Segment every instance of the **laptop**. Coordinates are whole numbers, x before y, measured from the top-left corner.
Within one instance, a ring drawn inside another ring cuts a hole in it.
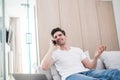
[[[45,74],[13,74],[14,79],[17,80],[47,80],[47,76],[46,78]]]

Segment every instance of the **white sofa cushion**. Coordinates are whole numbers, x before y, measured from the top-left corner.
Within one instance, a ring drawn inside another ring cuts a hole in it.
[[[120,56],[120,51],[107,51],[103,52],[103,53],[100,57],[103,62],[104,62],[105,66],[107,69],[111,68],[120,69],[120,60],[119,62]]]

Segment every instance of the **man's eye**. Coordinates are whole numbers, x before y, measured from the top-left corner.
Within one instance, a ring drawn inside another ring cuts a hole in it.
[[[62,34],[59,34],[59,36],[62,36]]]
[[[56,38],[57,38],[57,36],[53,37]]]

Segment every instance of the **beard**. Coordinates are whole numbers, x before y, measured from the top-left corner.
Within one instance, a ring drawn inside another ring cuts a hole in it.
[[[58,42],[56,43],[60,46],[64,46],[65,44],[65,42]]]

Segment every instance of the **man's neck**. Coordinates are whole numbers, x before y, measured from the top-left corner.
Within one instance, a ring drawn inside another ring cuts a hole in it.
[[[59,47],[61,48],[59,49],[64,50],[70,50],[70,47],[68,45],[64,45]]]

